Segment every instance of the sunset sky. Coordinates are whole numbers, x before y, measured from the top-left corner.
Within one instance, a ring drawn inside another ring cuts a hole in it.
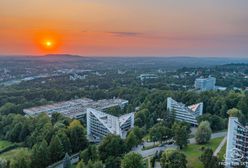
[[[248,56],[248,0],[0,0],[0,55],[41,55],[51,53],[60,53],[77,54],[87,56],[225,56],[229,57],[232,56],[243,57]]]

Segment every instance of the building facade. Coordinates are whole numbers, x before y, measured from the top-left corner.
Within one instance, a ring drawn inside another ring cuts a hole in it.
[[[88,139],[92,142],[98,142],[104,137],[109,134],[119,135],[121,138],[125,139],[126,135],[128,131],[129,130],[134,127],[134,113],[131,113],[123,115],[119,117],[114,116],[88,107],[87,112],[87,135]]]
[[[197,78],[195,81],[195,85],[194,83],[195,89],[202,91],[204,91],[215,90],[216,78],[210,76],[207,78]]]
[[[170,97],[168,97],[167,100],[167,108],[170,112],[174,112],[175,118],[175,119],[180,121],[184,121],[193,125],[193,126],[197,126],[198,124],[196,118],[201,115],[202,115],[203,111],[203,103],[200,103],[189,106],[186,106],[182,103],[180,103],[174,100]]]
[[[156,79],[159,77],[157,75],[153,74],[141,74],[137,77],[142,81],[143,81],[147,79]]]
[[[227,168],[232,168],[238,166],[243,166],[248,167],[248,128],[244,126],[240,123],[239,122],[237,117],[230,117],[229,120],[228,124],[227,143],[226,148],[225,163]]]

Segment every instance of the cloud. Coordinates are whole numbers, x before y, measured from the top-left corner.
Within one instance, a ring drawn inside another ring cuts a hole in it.
[[[106,32],[106,33],[116,36],[120,36],[131,37],[135,37],[143,35],[143,33],[135,32]]]

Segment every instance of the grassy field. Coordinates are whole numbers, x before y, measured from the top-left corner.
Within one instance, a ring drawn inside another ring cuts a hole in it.
[[[27,148],[17,148],[12,150],[11,150],[7,152],[0,154],[0,158],[3,158],[7,160],[12,160],[10,159],[16,158],[16,156],[20,153],[28,153],[31,151]]]
[[[14,143],[8,142],[10,141],[0,140],[0,150],[1,150],[7,147],[12,145]]]
[[[203,151],[202,150],[203,146],[205,148],[211,148],[214,152],[222,140],[223,138],[222,136],[221,138],[217,138],[210,140],[211,141],[207,144],[203,145],[194,144],[190,144],[185,148],[181,151],[186,155],[188,163],[188,167],[196,168],[203,168],[203,166],[199,158]]]
[[[222,161],[224,159],[224,155],[226,151],[226,144],[227,146],[226,142],[224,146],[223,146],[218,154],[218,159],[219,157]]]

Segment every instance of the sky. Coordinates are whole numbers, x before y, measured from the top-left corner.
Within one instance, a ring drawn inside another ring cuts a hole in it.
[[[0,0],[0,55],[38,55],[59,53],[74,54],[85,56],[192,56],[225,57],[248,57],[248,0]]]

